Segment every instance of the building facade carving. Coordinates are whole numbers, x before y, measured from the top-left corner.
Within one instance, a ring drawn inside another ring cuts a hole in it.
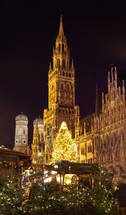
[[[85,117],[84,119],[80,121],[80,135],[77,141],[78,146],[79,150],[79,162],[92,163],[97,163],[104,166],[108,171],[114,175],[114,182],[122,181],[126,181],[126,109],[125,94],[125,90],[124,79],[122,82],[121,87],[117,80],[117,68],[111,67],[111,72],[108,72],[108,93],[102,93],[102,106],[101,110],[99,114],[95,113],[90,116]]]

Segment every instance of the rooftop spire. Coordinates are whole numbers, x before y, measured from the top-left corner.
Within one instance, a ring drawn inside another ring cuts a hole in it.
[[[34,131],[35,136],[36,135],[38,135],[38,122],[36,118],[36,123]]]
[[[95,108],[95,112],[98,116],[99,112],[99,103],[98,90],[98,84],[96,82],[96,97]]]
[[[74,62],[72,58],[71,68],[74,69]]]
[[[60,16],[60,24],[59,31],[59,35],[64,35],[63,23],[62,18],[62,13]]]

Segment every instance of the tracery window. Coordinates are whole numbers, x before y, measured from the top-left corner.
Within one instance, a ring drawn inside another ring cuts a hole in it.
[[[88,147],[88,153],[92,152],[92,146],[90,144]]]

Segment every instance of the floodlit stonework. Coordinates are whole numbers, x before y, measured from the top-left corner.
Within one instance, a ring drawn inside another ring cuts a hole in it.
[[[125,90],[124,82],[123,80],[121,87],[117,80],[117,68],[112,66],[111,68],[111,72],[108,72],[108,93],[106,94],[102,93],[102,107],[99,111],[98,96],[98,89],[96,86],[96,104],[94,113],[85,117],[80,120],[79,106],[75,106],[75,70],[73,60],[70,65],[70,51],[68,47],[66,38],[64,34],[62,19],[61,15],[60,22],[60,26],[59,31],[53,51],[53,65],[50,64],[48,75],[48,109],[44,109],[44,126],[45,148],[45,163],[49,163],[51,160],[53,145],[56,135],[62,122],[65,121],[67,125],[69,130],[71,131],[72,137],[77,145],[78,153],[78,162],[85,163],[97,163],[104,166],[108,171],[114,174],[114,182],[122,181],[126,181],[126,113]]]
[[[34,120],[33,125],[33,141],[31,146],[32,148],[32,161],[35,163],[43,163],[43,159],[44,147],[44,124],[42,119],[40,118],[38,118]]]
[[[73,139],[77,134],[77,126],[79,130],[78,118],[79,120],[79,107],[75,105],[75,72],[73,60],[70,63],[70,51],[67,44],[67,40],[65,35],[64,34],[62,18],[62,16],[61,15],[60,22],[59,32],[56,41],[56,42],[53,49],[53,66],[50,62],[50,65],[48,73],[48,109],[44,109],[44,120],[45,142],[45,162],[50,163],[53,147],[53,142],[60,127],[62,122],[65,121],[68,127],[68,128],[71,132]]]
[[[29,153],[28,142],[28,120],[27,116],[22,113],[20,114],[17,116],[16,116],[15,120],[16,124],[15,131],[15,139],[14,146],[13,150],[22,152],[27,154]]]
[[[90,116],[85,117],[80,123],[80,135],[77,141],[79,149],[79,162],[92,163],[97,163],[106,167],[106,169],[114,175],[114,181],[116,182],[120,181],[125,182],[126,180],[126,111],[125,92],[125,88],[124,81],[122,81],[122,84],[118,83],[117,78],[117,68],[111,67],[111,72],[108,72],[108,93],[106,94],[102,93],[102,108],[100,113],[95,113]]]

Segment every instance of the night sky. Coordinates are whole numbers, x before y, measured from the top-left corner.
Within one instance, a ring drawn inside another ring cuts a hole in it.
[[[13,148],[14,143],[15,123],[15,117],[22,112],[28,116],[29,122],[29,144],[31,144],[32,138],[32,128],[33,120],[39,116],[43,117],[43,110],[48,106],[48,82],[47,84],[49,63],[52,61],[52,51],[59,29],[60,15],[62,12],[64,29],[70,49],[71,59],[74,59],[76,83],[76,104],[80,106],[81,118],[95,111],[95,92],[96,82],[98,83],[99,89],[99,96],[101,99],[101,91],[107,92],[107,74],[111,64],[115,64],[118,69],[118,76],[119,80],[124,79],[126,82],[126,14],[125,5],[107,2],[101,1],[102,4],[99,4],[95,1],[87,3],[85,1],[84,5],[78,1],[73,2],[69,1],[65,2],[66,1],[33,1],[5,0],[0,2],[0,145],[5,145],[6,147]]]

